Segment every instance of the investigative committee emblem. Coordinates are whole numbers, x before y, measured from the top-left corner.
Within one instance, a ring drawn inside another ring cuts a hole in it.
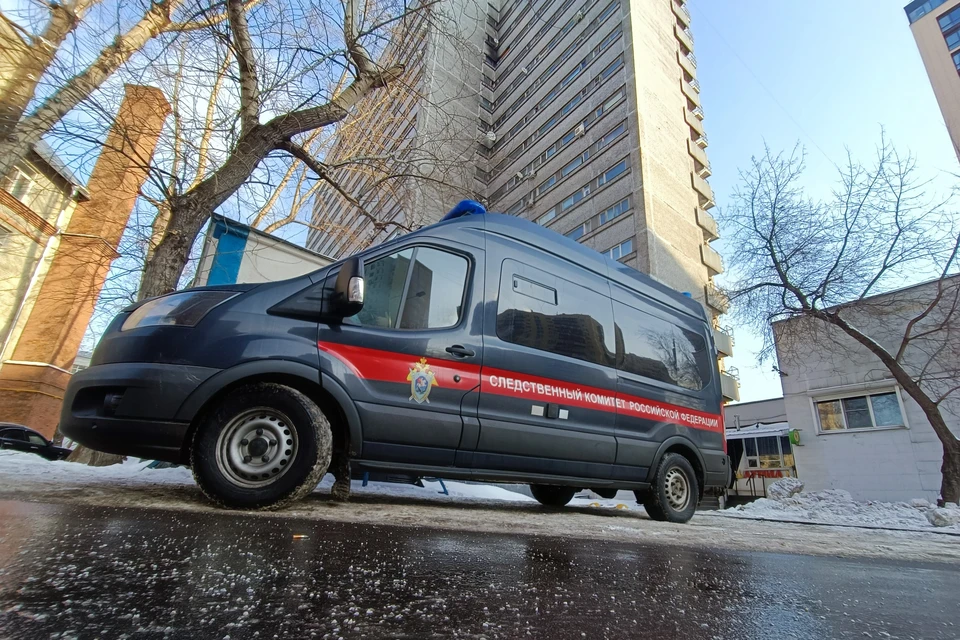
[[[426,358],[421,358],[419,362],[415,364],[410,368],[407,379],[411,384],[411,393],[410,400],[414,400],[418,403],[429,403],[428,397],[433,386],[437,385],[435,373],[430,368],[427,362]]]

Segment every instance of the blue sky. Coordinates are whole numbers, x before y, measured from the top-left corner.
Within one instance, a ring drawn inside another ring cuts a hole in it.
[[[765,141],[773,150],[791,149],[798,141],[807,148],[807,181],[812,194],[828,193],[837,173],[832,162],[843,162],[848,147],[858,159],[870,160],[883,128],[888,138],[902,151],[909,150],[917,156],[922,171],[938,189],[949,189],[960,169],[903,9],[907,0],[806,0],[799,2],[748,0],[689,0],[695,44],[713,175],[710,181],[721,209],[738,181],[738,169],[748,166],[751,156],[762,154]],[[736,356],[726,361],[741,373],[741,401],[781,396],[780,383],[769,362],[759,367],[755,355],[761,339],[735,326]],[[722,253],[734,250],[720,240],[715,246]]]

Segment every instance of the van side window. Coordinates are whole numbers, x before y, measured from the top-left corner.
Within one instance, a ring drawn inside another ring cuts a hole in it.
[[[459,255],[427,247],[407,248],[364,264],[365,300],[362,310],[347,322],[354,325],[415,330],[454,327],[460,320],[468,267],[467,259]]]
[[[612,328],[612,310],[609,298],[568,281],[539,271],[508,259],[503,265],[497,316],[497,335],[504,341],[602,365],[615,366],[614,344],[607,344]]]
[[[618,369],[637,375],[692,390],[700,390],[710,381],[713,364],[705,338],[699,333],[625,305],[615,301],[616,335],[618,362]]]

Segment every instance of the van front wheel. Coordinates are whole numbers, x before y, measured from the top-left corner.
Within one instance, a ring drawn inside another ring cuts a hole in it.
[[[637,492],[637,499],[644,507],[650,518],[654,520],[684,523],[690,520],[696,511],[699,495],[699,488],[695,472],[691,464],[683,455],[668,452],[662,459],[651,488],[643,493]]]
[[[560,507],[564,506],[570,502],[577,491],[575,488],[561,486],[543,485],[532,484],[530,487],[533,497],[544,506],[556,507]]]
[[[304,394],[290,387],[271,383],[258,383],[239,388],[231,392],[203,418],[194,436],[191,451],[191,461],[195,479],[206,496],[221,506],[239,509],[279,509],[305,496],[315,488],[329,467],[331,459],[332,435],[329,422],[316,404]]]

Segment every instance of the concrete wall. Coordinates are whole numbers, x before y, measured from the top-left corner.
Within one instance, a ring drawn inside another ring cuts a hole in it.
[[[934,501],[939,493],[942,447],[935,433],[917,404],[905,394],[876,356],[844,335],[806,321],[792,320],[778,323],[774,326],[780,368],[786,375],[781,378],[786,412],[791,429],[800,429],[801,446],[794,447],[798,472],[808,490],[841,489],[848,491],[858,500],[902,501],[921,497]],[[898,427],[851,431],[821,431],[814,409],[814,401],[895,390],[900,398],[906,425]],[[895,351],[907,319],[916,315],[934,295],[933,286],[925,285],[868,300],[863,308],[843,312],[849,321],[889,349]],[[954,434],[960,434],[960,402],[955,399],[944,404],[943,414]],[[909,349],[904,360],[911,370],[918,371],[928,359],[922,353],[925,349]],[[952,336],[948,349],[956,353],[958,336]],[[954,277],[953,285],[960,284],[960,279]]]
[[[760,423],[769,424],[780,422],[786,422],[787,418],[784,398],[773,398],[768,400],[726,405],[724,409],[724,423],[727,429],[732,429],[738,424],[744,426]]]

